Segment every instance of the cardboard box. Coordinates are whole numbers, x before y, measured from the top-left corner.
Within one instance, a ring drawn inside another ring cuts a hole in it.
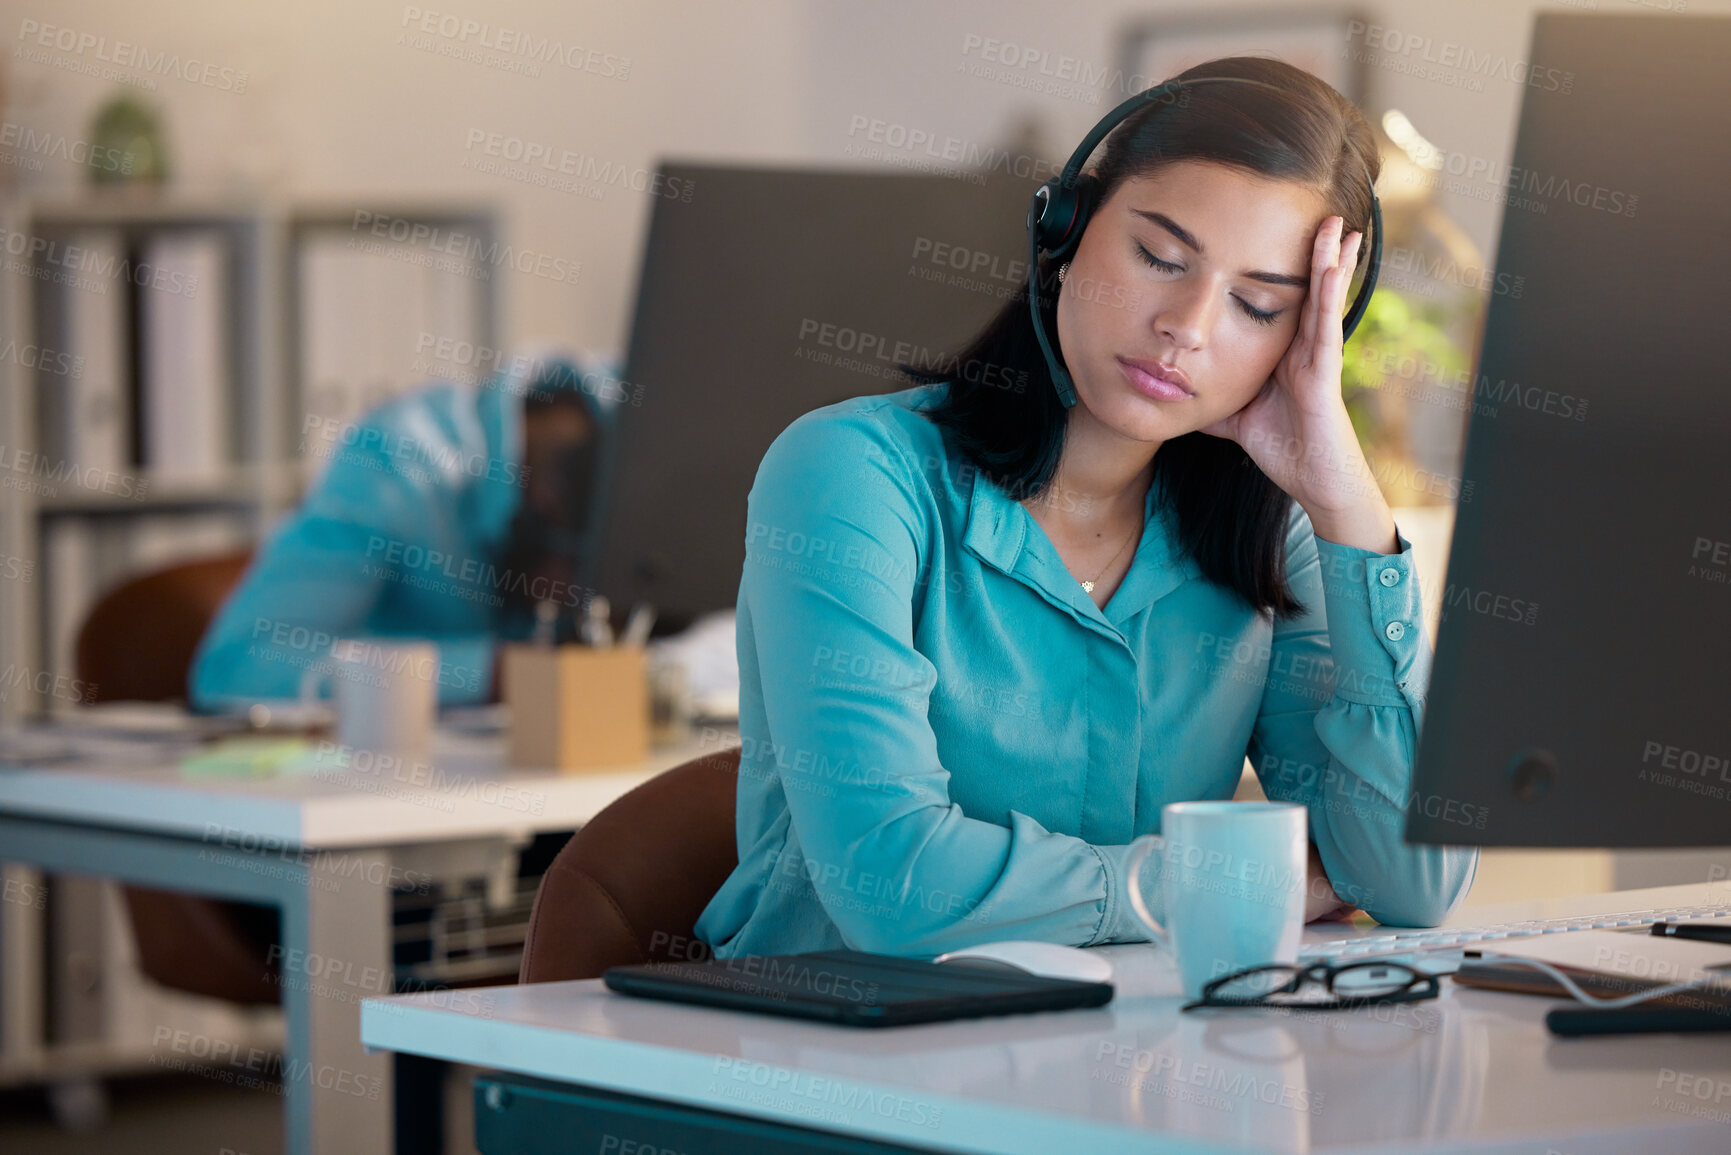
[[[555,647],[512,644],[505,647],[503,670],[503,698],[511,712],[507,759],[512,767],[580,771],[636,765],[649,755],[650,702],[645,648],[640,646],[592,647],[573,645]]]

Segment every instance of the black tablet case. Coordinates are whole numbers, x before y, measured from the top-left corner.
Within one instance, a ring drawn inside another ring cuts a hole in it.
[[[879,1027],[1105,1005],[1114,996],[1111,984],[1055,979],[1032,975],[1000,964],[938,963],[846,950],[811,953],[613,967],[604,972],[603,981],[610,990],[627,995],[856,1026]]]

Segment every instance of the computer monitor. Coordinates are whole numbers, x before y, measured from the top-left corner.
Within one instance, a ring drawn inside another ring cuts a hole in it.
[[[1026,277],[1025,212],[1038,181],[1002,172],[931,173],[774,169],[670,163],[661,167],[661,186],[682,193],[657,199],[649,229],[624,375],[631,402],[617,407],[617,442],[600,507],[594,586],[619,610],[641,599],[657,607],[657,634],[681,628],[702,612],[735,607],[744,559],[746,498],[763,455],[777,434],[804,412],[850,397],[901,390],[914,384],[895,370],[898,359],[932,367],[946,364],[1011,296]]]
[[[1540,13],[1527,57],[1547,78],[1525,88],[1512,163],[1452,178],[1470,195],[1506,197],[1496,263],[1498,279],[1524,277],[1523,293],[1493,295],[1476,379],[1433,673],[1405,832],[1410,842],[1520,846],[1689,847],[1731,842],[1731,397],[1724,314],[1731,292],[1731,19],[1664,14],[1604,15]]]

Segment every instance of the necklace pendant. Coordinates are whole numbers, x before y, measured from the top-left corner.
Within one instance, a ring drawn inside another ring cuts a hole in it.
[[[1092,581],[1083,581],[1081,584],[1084,591],[1088,593],[1092,593],[1095,583]]]

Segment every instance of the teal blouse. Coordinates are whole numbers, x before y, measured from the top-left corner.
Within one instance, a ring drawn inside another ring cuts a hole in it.
[[[1177,548],[1173,525],[1150,489],[1145,529],[1128,573],[1103,610],[1082,589],[1026,507],[948,448],[940,428],[923,416],[942,384],[837,402],[802,415],[777,436],[762,460],[747,502],[746,557],[737,604],[741,755],[736,818],[739,864],[705,909],[695,929],[720,957],[844,948],[923,957],[982,942],[1025,938],[1080,946],[1147,939],[1125,896],[1127,844],[1160,828],[1162,805],[1179,800],[1232,798],[1247,754],[1269,798],[1307,805],[1310,835],[1339,894],[1387,924],[1438,924],[1470,887],[1477,850],[1407,845],[1401,837],[1431,660],[1409,542],[1394,556],[1318,540],[1295,503],[1286,543],[1288,580],[1308,612],[1276,624],[1209,580]]]

